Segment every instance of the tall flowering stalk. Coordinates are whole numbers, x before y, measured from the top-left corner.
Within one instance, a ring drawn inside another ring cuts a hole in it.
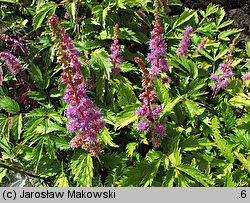
[[[213,91],[214,97],[217,95],[220,90],[225,88],[229,85],[230,81],[230,80],[234,75],[233,71],[233,67],[231,66],[232,62],[232,57],[233,57],[232,53],[234,48],[235,47],[237,38],[236,37],[233,41],[231,46],[229,50],[229,54],[224,57],[226,61],[223,63],[219,64],[218,70],[214,73],[211,74],[210,79],[216,82],[216,83],[211,86],[211,88]]]
[[[152,138],[152,144],[157,147],[160,145],[160,140],[166,133],[165,127],[158,122],[157,121],[160,114],[162,110],[162,106],[156,103],[158,99],[156,92],[153,90],[154,84],[154,77],[160,77],[160,74],[168,71],[168,64],[167,60],[162,57],[166,54],[167,45],[163,38],[163,29],[160,23],[161,20],[159,14],[159,9],[158,0],[154,0],[154,5],[155,9],[154,14],[154,19],[152,23],[155,26],[151,32],[151,38],[149,44],[150,53],[148,53],[147,57],[147,61],[151,63],[151,67],[147,69],[141,58],[137,57],[135,58],[135,62],[138,63],[141,69],[143,78],[142,85],[144,91],[139,95],[139,99],[143,102],[143,105],[136,110],[136,115],[144,119],[137,124],[137,131],[143,131],[147,133],[151,132]],[[162,78],[164,83],[165,78]]]
[[[193,29],[192,26],[186,26],[185,29],[183,37],[181,41],[177,50],[177,54],[176,52],[177,56],[183,55],[184,56],[186,56],[188,54],[188,50],[190,39],[190,35]]]
[[[137,129],[138,131],[151,132],[152,136],[152,142],[154,146],[159,146],[160,144],[160,138],[164,136],[166,132],[165,131],[165,127],[159,123],[157,121],[159,114],[162,110],[162,106],[157,104],[154,104],[157,102],[158,98],[156,92],[154,91],[150,81],[151,81],[151,77],[148,70],[140,57],[136,57],[134,62],[138,63],[141,69],[142,75],[143,77],[142,86],[144,90],[139,96],[140,100],[141,100],[143,101],[143,105],[139,108],[136,111],[136,115],[139,117],[143,117],[143,120],[138,123],[137,125]]]
[[[3,77],[3,72],[2,67],[3,65],[7,67],[7,68],[10,72],[12,75],[16,76],[20,71],[24,70],[24,68],[19,62],[18,58],[11,54],[7,52],[0,52],[0,58],[5,62],[2,64],[0,64],[0,85],[2,85]]]
[[[160,34],[163,32],[163,28],[161,25],[161,19],[159,15],[159,9],[158,0],[155,0],[154,3],[155,9],[154,13],[154,17],[155,17],[152,23],[154,26],[153,30],[151,32],[151,38],[149,44],[149,48],[151,52],[147,54],[147,61],[151,63],[151,68],[147,68],[150,76],[151,83],[153,79],[153,76],[159,76],[160,74],[168,71],[168,63],[166,59],[162,58],[166,53],[167,45],[165,41],[164,42],[163,34]]]
[[[199,50],[204,48],[205,45],[208,39],[207,37],[203,39],[200,43],[195,51],[195,53],[199,53]]]
[[[121,48],[119,44],[118,36],[119,26],[117,23],[115,26],[113,39],[113,43],[111,44],[110,51],[111,51],[110,58],[112,65],[113,63],[112,73],[116,73],[117,74],[121,72],[121,68],[118,66],[117,65],[117,64],[121,64],[123,61],[123,59],[121,57]]]
[[[80,71],[82,64],[80,60],[80,51],[75,49],[72,40],[66,32],[66,31],[62,26],[57,16],[54,13],[49,19],[49,26],[52,32],[52,39],[55,43],[57,51],[57,59],[60,64],[62,64],[62,69],[63,71],[61,75],[62,82],[67,85],[65,90],[63,99],[68,103],[68,107],[65,113],[68,120],[67,127],[70,132],[76,133],[76,135],[70,142],[70,144],[73,149],[78,148],[80,145],[94,156],[96,156],[101,153],[102,149],[102,144],[100,140],[98,140],[98,135],[104,126],[105,125],[105,121],[101,119],[102,114],[98,108],[96,107],[94,103],[87,95],[86,89],[87,83],[85,83],[82,75]]]

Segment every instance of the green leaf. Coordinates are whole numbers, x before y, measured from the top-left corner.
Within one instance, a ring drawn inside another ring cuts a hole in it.
[[[185,8],[184,12],[181,14],[179,18],[175,21],[173,25],[173,29],[177,28],[178,27],[191,19],[196,13],[196,11],[194,10],[192,10]]]
[[[181,164],[177,166],[178,170],[183,171],[181,172],[185,173],[190,176],[203,185],[203,186],[208,187],[213,185],[213,183],[210,178],[205,175],[201,173],[201,171],[195,168],[190,165],[185,164]]]
[[[190,118],[192,119],[196,116],[201,115],[205,110],[205,108],[199,107],[197,103],[191,100],[186,100],[184,103],[184,105],[186,109],[186,111],[187,111]]]
[[[115,122],[115,127],[119,129],[124,127],[137,120],[139,118],[136,115],[135,110],[136,112],[137,106],[133,107],[129,107],[127,108],[123,111],[118,114],[120,115],[116,117]]]
[[[245,29],[239,29],[236,28],[232,29],[220,32],[219,36],[218,34],[218,39],[221,40],[229,41],[230,39],[228,36],[238,33],[244,30]]]
[[[242,165],[248,172],[250,175],[250,156],[247,157],[247,159],[240,153],[234,151],[234,153],[239,161],[243,164]]]
[[[169,95],[169,90],[168,90],[169,88],[167,84],[163,84],[162,81],[163,80],[161,80],[156,77],[154,79],[155,92],[156,91],[158,97],[160,102],[162,103],[166,102],[164,103],[169,103],[171,101]]]
[[[40,123],[35,129],[34,132],[38,133],[43,135],[46,134],[57,131],[65,131],[65,128],[58,124],[53,122],[48,119],[45,120],[41,122]]]
[[[4,114],[0,113],[0,139],[2,139],[2,136],[5,135],[6,135],[6,131],[8,130],[8,117]],[[1,145],[1,141],[0,143]]]
[[[42,155],[44,144],[44,139],[41,139],[36,145],[33,150],[32,153],[32,157],[34,161],[35,166],[34,167],[35,173],[37,172],[38,166],[43,155]]]
[[[47,116],[47,112],[43,109],[41,108],[36,108],[34,109],[25,115],[25,117],[43,117]]]
[[[176,174],[176,170],[174,168],[170,168],[166,173],[165,177],[164,175],[162,186],[167,187],[173,187],[174,182]]]
[[[133,93],[133,88],[129,81],[126,80],[122,78],[118,78],[117,81],[115,78],[115,81],[118,85],[118,103],[120,107],[125,107],[129,105],[131,105],[137,102],[138,100],[134,92]]]
[[[214,59],[214,61],[216,61],[220,59],[222,59],[222,57],[226,55],[228,51],[228,48],[227,47],[223,47],[220,51],[216,56]]]
[[[224,9],[225,8],[219,7],[217,12],[216,13],[216,25],[219,26],[225,16],[226,13]]]
[[[126,147],[126,151],[129,157],[132,157],[133,155],[133,153],[138,146],[138,143],[134,142],[131,142],[127,144]]]
[[[233,20],[228,20],[230,21],[226,21],[219,25],[218,28],[219,29],[226,27],[230,25],[235,21]]]
[[[199,49],[199,53],[204,56],[208,59],[212,61],[214,61],[214,59],[208,54],[210,53],[208,53],[203,49]]]
[[[11,130],[16,140],[20,139],[20,138],[22,131],[23,123],[23,119],[22,114],[20,114],[13,117],[13,118]]]
[[[208,16],[213,14],[217,12],[218,10],[218,5],[213,5],[215,4],[211,3],[207,6],[205,17],[209,17]]]
[[[20,108],[18,103],[16,101],[9,97],[5,96],[1,97],[0,98],[0,110],[2,109],[9,113],[14,114],[16,114],[20,112]]]
[[[141,44],[141,42],[137,37],[136,33],[131,30],[130,30],[127,28],[125,28],[121,27],[120,29],[119,27],[119,31],[118,33],[119,39],[122,39],[136,42],[140,44]],[[101,40],[112,39],[113,33],[115,32],[112,32],[108,33],[107,30],[102,30],[100,34],[100,38],[99,39]]]
[[[212,123],[211,126],[213,134],[212,134],[217,145],[217,146],[220,150],[222,155],[231,163],[235,162],[234,161],[234,157],[232,153],[232,146],[229,145],[225,139],[223,139],[220,133],[219,128],[219,122],[216,116],[212,119]]]
[[[57,178],[56,177],[55,183],[55,187],[69,187],[69,182],[67,177],[64,171],[63,170]]]
[[[104,72],[108,79],[110,78],[110,74],[112,66],[112,65],[109,58],[109,54],[102,48],[103,49],[98,49],[93,52],[92,51],[91,58],[89,61],[90,65],[96,69],[100,69],[104,70]]]
[[[27,95],[32,99],[36,100],[37,101],[41,101],[46,99],[47,97],[47,96],[46,92],[42,91],[29,91]]]
[[[93,172],[94,167],[92,158],[90,154],[83,153],[83,151],[81,150],[74,154],[70,163],[71,173],[73,177],[74,181],[76,181],[77,185],[83,187],[91,187],[92,185],[92,181],[94,173]]]
[[[119,185],[124,187],[137,186],[142,186],[144,187],[151,186],[154,179],[158,171],[158,169],[160,165],[160,161],[156,161],[148,163],[147,161],[142,161],[144,162],[137,162],[135,165],[135,167],[129,167],[125,172],[126,176],[125,176],[120,180]]]
[[[119,146],[120,145],[116,145],[113,141],[113,139],[110,135],[110,133],[108,129],[109,128],[104,127],[103,131],[102,132],[99,136],[101,140],[102,140],[105,145],[109,145],[109,146],[118,148]]]
[[[7,169],[3,168],[0,167],[0,182],[1,184],[3,179],[7,174]]]
[[[179,96],[172,101],[168,103],[164,103],[163,106],[163,110],[161,114],[160,115],[160,119],[164,118],[167,114],[169,114],[178,103],[183,100],[184,96],[182,95],[180,96]]]
[[[0,0],[0,2],[8,3],[12,3],[15,4],[19,3],[19,0]],[[1,181],[0,180],[0,182],[1,182]]]
[[[247,42],[246,43],[246,52],[249,58],[250,56],[250,41],[249,41]]]
[[[48,88],[50,81],[50,79],[46,70],[45,72],[43,69],[43,74],[39,67],[31,62],[30,61],[29,71],[31,79],[34,80],[35,84],[36,87],[40,89],[44,89]]]
[[[35,30],[36,30],[40,27],[41,27],[43,21],[49,11],[53,11],[51,12],[54,13],[56,9],[57,5],[55,2],[48,2],[48,3],[44,5],[41,9],[39,9],[34,17],[33,24]]]
[[[234,97],[229,100],[229,103],[233,106],[237,108],[241,108],[241,110],[244,106],[249,107],[250,105],[250,93],[246,94],[242,93],[238,93],[240,94],[236,94],[238,95]]]

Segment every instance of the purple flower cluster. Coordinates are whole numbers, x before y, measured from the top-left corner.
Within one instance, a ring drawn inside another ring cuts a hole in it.
[[[177,56],[181,56],[180,55],[186,56],[188,52],[187,52],[188,50],[190,38],[190,35],[193,29],[192,26],[186,26],[185,29],[185,31],[182,39],[177,50]]]
[[[15,76],[22,70],[24,70],[24,68],[19,62],[18,58],[17,58],[13,55],[9,53],[5,52],[0,52],[0,57],[3,61],[4,59],[4,64],[10,72],[11,74]],[[1,69],[0,72],[1,73],[0,76],[0,85],[2,85],[3,77],[3,71],[1,66],[3,65],[0,64],[1,65],[0,68]]]
[[[113,39],[113,43],[111,44],[110,51],[111,51],[110,58],[112,65],[113,63],[112,73],[117,74],[119,74],[121,72],[121,68],[116,66],[116,64],[120,64],[124,61],[123,60],[121,57],[121,48],[119,44],[118,36],[119,26],[117,23],[115,26]]]
[[[139,96],[139,99],[143,101],[143,105],[136,110],[136,115],[139,117],[143,117],[143,120],[138,123],[137,125],[137,129],[138,131],[151,132],[152,136],[152,142],[154,146],[159,146],[156,142],[158,139],[158,143],[160,143],[160,138],[164,136],[166,134],[165,127],[159,123],[157,121],[158,117],[162,110],[162,106],[161,105],[153,104],[156,103],[158,99],[157,95],[153,89],[150,82],[151,79],[150,76],[148,69],[146,69],[144,64],[142,60],[138,57],[136,57],[134,62],[138,63],[141,68],[142,72],[142,75],[144,79],[142,83],[144,90]]]
[[[218,92],[221,88],[222,89],[226,88],[229,84],[229,79],[233,77],[234,76],[233,71],[233,67],[229,65],[232,63],[231,56],[225,56],[226,62],[219,65],[218,72],[221,72],[217,74],[213,73],[211,74],[210,79],[213,79],[211,80],[216,81],[216,84],[213,84],[211,87],[211,88],[214,92]]]
[[[203,39],[200,43],[195,51],[195,53],[198,53],[200,49],[203,49],[208,39],[207,37]]]
[[[3,34],[0,33],[0,38],[6,42],[7,42],[11,45],[13,50],[16,51],[16,50],[18,46],[22,46],[23,44],[15,39],[14,39],[7,35]]]
[[[242,75],[242,79],[245,80],[250,80],[250,66],[248,66],[249,72]]]
[[[163,31],[163,29],[161,25],[160,24],[160,19],[158,11],[158,7],[156,4],[155,9],[155,20],[151,23],[154,25],[154,29],[151,32],[151,38],[149,44],[149,48],[151,52],[147,54],[147,61],[151,63],[151,68],[148,68],[148,71],[152,81],[153,77],[153,76],[157,76],[161,73],[167,72],[169,68],[168,63],[166,59],[162,58],[166,53],[167,45],[165,41],[164,42],[163,34],[161,34]]]
[[[57,49],[57,56],[58,62],[62,64],[63,72],[61,76],[62,80],[68,86],[65,90],[63,99],[69,104],[65,114],[68,119],[67,127],[70,132],[75,132],[76,136],[70,141],[70,144],[73,149],[77,148],[81,146],[88,151],[94,156],[95,156],[102,152],[101,143],[97,138],[99,133],[105,125],[105,121],[101,119],[102,114],[98,108],[96,107],[94,103],[87,95],[86,89],[87,83],[84,82],[83,77],[80,72],[80,68],[82,64],[79,58],[80,51],[75,49],[74,45],[72,40],[66,32],[66,30],[62,27],[58,18],[54,13],[49,19],[49,25],[53,35],[52,39],[55,41]]]

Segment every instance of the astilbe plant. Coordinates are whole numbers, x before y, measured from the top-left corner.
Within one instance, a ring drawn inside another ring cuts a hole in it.
[[[188,52],[188,50],[190,39],[190,35],[193,29],[192,26],[186,26],[185,29],[183,37],[181,41],[177,50],[177,56],[184,55],[182,56],[187,56]]]
[[[113,43],[111,44],[110,51],[111,51],[110,58],[111,62],[113,65],[112,69],[112,73],[117,74],[121,72],[121,67],[117,66],[117,65],[122,63],[123,61],[123,59],[121,57],[121,48],[119,44],[118,36],[119,26],[117,23],[115,26],[113,39]]]
[[[161,19],[159,15],[159,8],[158,1],[156,0],[154,3],[155,8],[154,15],[154,19],[152,23],[154,27],[152,31],[151,32],[151,38],[149,44],[150,53],[148,53],[147,57],[147,61],[151,63],[151,67],[148,70],[150,78],[150,82],[152,82],[154,76],[159,76],[161,72],[162,73],[166,73],[168,70],[168,64],[167,60],[163,57],[166,53],[167,45],[163,38],[163,28],[160,23]]]
[[[62,82],[67,85],[64,95],[63,99],[68,103],[68,107],[65,113],[68,119],[67,127],[70,132],[76,133],[76,135],[70,142],[70,144],[73,149],[77,148],[81,146],[86,150],[92,154],[90,155],[96,156],[101,153],[102,149],[102,142],[98,138],[99,133],[105,125],[105,121],[101,119],[102,114],[100,110],[96,107],[93,101],[88,97],[86,89],[88,83],[85,82],[81,73],[80,68],[82,64],[80,60],[80,51],[75,48],[71,39],[62,26],[57,16],[54,13],[49,19],[49,26],[52,32],[52,39],[55,43],[57,51],[57,59],[60,64],[62,64],[62,69],[63,71],[61,75]]]
[[[0,52],[0,58],[5,61],[4,62],[3,65],[7,67],[7,68],[10,72],[11,74],[15,76],[22,70],[24,70],[24,68],[20,63],[18,58],[11,54],[7,52]],[[3,77],[3,73],[2,66],[0,63],[0,85],[2,85]]]
[[[144,119],[137,124],[137,130],[147,132],[152,134],[152,144],[157,147],[160,145],[160,139],[166,134],[166,130],[164,126],[157,121],[160,114],[162,110],[162,106],[158,103],[157,105],[158,97],[156,93],[153,88],[154,84],[154,77],[160,77],[160,73],[166,73],[168,70],[168,64],[167,60],[163,58],[166,52],[167,45],[163,38],[163,29],[160,23],[158,1],[154,2],[155,9],[154,14],[155,20],[151,23],[155,26],[151,32],[151,38],[149,44],[150,53],[148,53],[147,57],[147,61],[151,63],[151,67],[147,69],[141,58],[137,57],[135,58],[135,62],[138,63],[141,69],[143,78],[142,85],[144,91],[139,96],[140,100],[143,101],[143,105],[136,110],[136,115]],[[167,77],[167,81],[169,80]]]
[[[220,64],[219,65],[217,72],[219,73],[212,73],[210,77],[210,79],[216,82],[216,83],[211,86],[211,88],[213,91],[214,97],[217,95],[220,90],[225,88],[229,85],[230,81],[230,80],[234,75],[233,71],[233,67],[231,66],[232,62],[232,57],[233,57],[232,53],[234,48],[235,47],[237,38],[235,38],[232,43],[231,47],[229,50],[229,54],[224,57],[226,61]]]

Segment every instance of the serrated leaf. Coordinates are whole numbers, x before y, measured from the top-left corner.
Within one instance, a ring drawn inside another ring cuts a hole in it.
[[[34,17],[33,24],[35,30],[36,30],[40,27],[48,12],[52,10],[52,13],[54,13],[56,9],[57,5],[55,2],[48,2],[48,3],[44,5],[41,9],[39,9]]]
[[[167,86],[167,84],[163,84],[162,82],[163,81],[155,77],[154,80],[155,91],[156,91],[158,97],[160,102],[162,103],[166,102],[164,103],[169,103],[171,101],[169,96],[169,92]]]
[[[179,18],[175,21],[173,25],[173,29],[177,28],[178,27],[186,22],[192,18],[196,13],[196,11],[194,10],[192,10],[185,8],[184,12],[181,14]]]
[[[138,145],[139,144],[135,142],[131,142],[127,144],[126,147],[126,151],[129,157],[132,157],[133,155],[133,153]]]
[[[208,54],[210,53],[208,53],[203,49],[199,49],[199,53],[204,56],[208,59],[212,61],[214,61],[214,59]]]
[[[218,10],[218,5],[213,5],[215,4],[211,3],[207,6],[205,17],[209,17],[208,16],[213,14],[217,12]]]
[[[165,178],[164,176],[162,186],[167,187],[173,187],[174,182],[176,174],[176,170],[173,169],[175,168],[170,168],[166,173]]]
[[[160,115],[160,119],[164,118],[167,114],[169,114],[178,103],[183,100],[183,99],[184,98],[182,94],[181,96],[179,96],[172,101],[168,103],[164,103],[163,105],[163,109],[161,114]]]
[[[16,140],[20,139],[21,133],[22,133],[23,121],[23,120],[21,112],[20,114],[13,117],[12,125],[11,130]]]
[[[131,186],[142,186],[144,187],[151,186],[154,179],[158,171],[158,169],[160,165],[160,161],[156,161],[149,163],[146,161],[142,162],[138,162],[135,165],[135,167],[129,167],[125,172],[126,176],[125,176],[120,180],[119,185],[122,186],[128,187]]]
[[[249,107],[250,105],[250,93],[246,94],[242,93],[239,93],[238,95],[230,99],[229,102],[232,106],[239,108],[241,108],[241,110],[244,106]]]
[[[196,116],[201,115],[205,110],[205,108],[199,107],[197,103],[191,100],[186,100],[184,103],[185,108],[188,113],[189,117],[192,119]]]
[[[74,154],[70,163],[71,173],[75,182],[76,182],[78,186],[85,187],[91,187],[92,185],[92,181],[94,173],[93,172],[94,167],[92,158],[90,154],[83,153],[82,151],[78,151],[78,152]]]
[[[42,91],[29,91],[27,95],[32,99],[37,101],[41,101],[46,99],[47,97],[47,96],[46,92]]]
[[[219,26],[225,16],[226,13],[224,9],[225,8],[219,7],[217,12],[216,15],[216,25]]]
[[[103,49],[98,49],[93,52],[92,51],[91,58],[89,61],[90,65],[95,68],[100,69],[102,69],[107,77],[107,79],[110,79],[110,74],[112,66],[111,62],[110,61],[109,54],[102,48]]]
[[[201,173],[201,171],[195,168],[190,165],[185,164],[185,165],[183,164],[179,164],[181,165],[177,166],[178,170],[179,170],[186,174],[190,176],[203,185],[203,186],[208,187],[214,184],[213,183],[206,175],[205,175]]]
[[[34,161],[35,167],[34,165],[35,172],[36,174],[38,167],[38,166],[43,155],[42,155],[44,143],[44,139],[41,139],[36,145],[34,148],[32,152],[32,156]]]
[[[60,137],[61,138],[54,138],[53,140],[55,144],[56,148],[60,149],[61,150],[69,150],[71,148],[69,144],[69,140],[66,140]]]
[[[214,61],[216,61],[220,59],[227,54],[228,50],[228,48],[227,47],[223,47],[220,51],[216,56],[214,59]]]
[[[43,117],[47,115],[47,113],[44,109],[38,108],[36,108],[34,109],[25,115],[25,117]]]
[[[122,78],[118,78],[118,79],[114,81],[118,84],[118,103],[120,107],[125,107],[129,105],[131,105],[137,102],[138,100],[134,92],[133,93],[133,88],[130,83],[130,82]]]
[[[243,164],[242,165],[248,172],[250,175],[250,157],[248,154],[247,160],[244,156],[244,155],[235,151],[234,152],[234,153],[239,161]]]
[[[232,146],[230,146],[227,142],[221,135],[219,129],[219,122],[216,116],[212,120],[211,129],[212,127],[213,136],[217,146],[220,150],[221,154],[231,163],[235,162],[234,161],[234,157],[232,153]]]
[[[14,114],[16,114],[20,112],[20,108],[18,103],[16,101],[9,97],[5,96],[1,97],[0,98],[0,110],[2,110],[2,109],[9,113]]]
[[[108,129],[109,128],[104,127],[104,129],[103,129],[101,134],[99,136],[101,140],[102,140],[105,145],[109,145],[109,146],[118,148],[119,146],[120,145],[116,145],[113,141],[113,139],[110,135],[110,133]]]
[[[30,63],[29,71],[31,79],[34,80],[35,84],[36,87],[40,89],[45,89],[49,86],[50,80],[49,76],[48,75],[47,71],[43,71],[43,74],[39,67],[31,62]]]
[[[55,183],[55,187],[69,187],[69,182],[67,177],[65,173],[64,172],[63,170],[57,178],[56,177]]]
[[[156,160],[160,160],[165,157],[164,156],[162,152],[157,150],[153,150],[149,151],[146,155],[145,159],[150,162],[152,162]]]
[[[115,127],[119,129],[120,129],[124,127],[137,120],[138,118],[135,113],[136,107],[130,107],[132,108],[128,108],[118,114],[120,115],[116,117],[115,122]]]
[[[244,30],[245,29],[240,29],[234,28],[236,29],[232,29],[220,32],[219,36],[218,34],[218,39],[221,40],[229,41],[230,39],[228,36],[238,33]]]
[[[34,131],[34,132],[44,135],[42,134],[46,134],[57,131],[65,131],[65,128],[60,125],[58,125],[58,124],[51,121],[47,119],[46,119],[37,126]]]
[[[219,29],[223,28],[230,25],[235,21],[233,20],[228,20],[230,21],[226,21],[219,25],[218,28]]]

